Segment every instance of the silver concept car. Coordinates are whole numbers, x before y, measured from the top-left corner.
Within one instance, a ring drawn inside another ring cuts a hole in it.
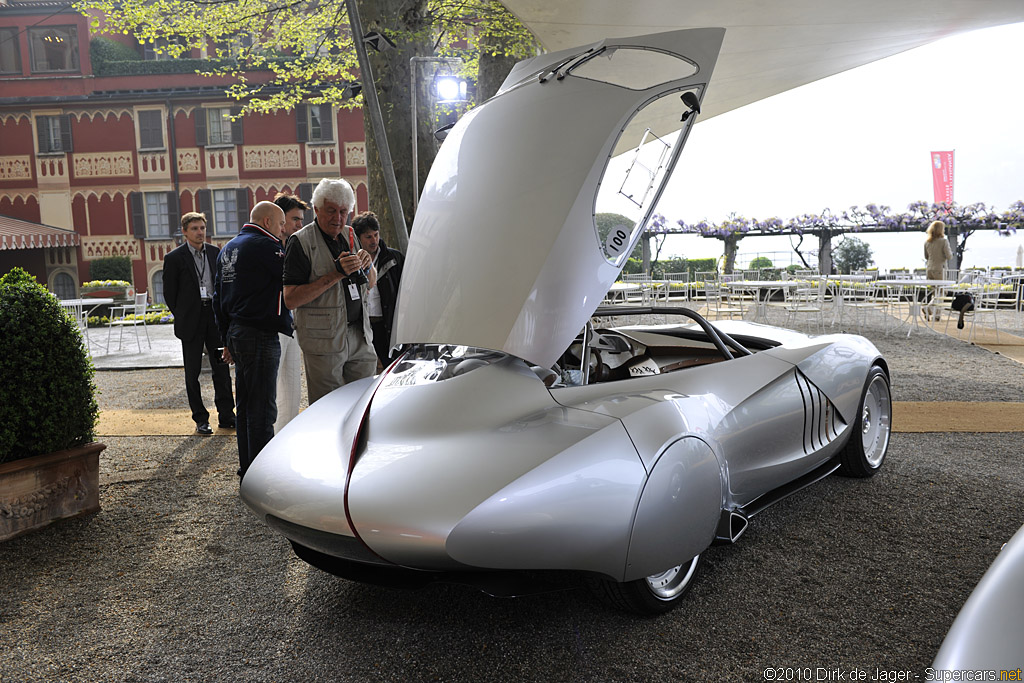
[[[1021,652],[1022,633],[1024,633],[1024,525],[1003,547],[962,608],[945,638],[933,664],[925,673],[929,680],[956,680],[954,671],[975,671],[992,676],[987,680],[1020,680],[1024,656]],[[1003,678],[996,679],[997,671],[1003,672]]]
[[[736,542],[751,516],[785,495],[835,471],[865,478],[881,467],[888,445],[891,408],[888,367],[872,343],[853,335],[812,336],[742,321],[711,323],[688,309],[597,310],[638,239],[695,119],[724,35],[721,29],[701,29],[610,40],[517,64],[496,96],[461,119],[442,146],[424,188],[411,238],[391,342],[404,352],[383,374],[346,385],[315,403],[281,431],[251,465],[240,487],[243,500],[309,563],[350,579],[389,584],[419,584],[439,580],[469,582],[497,595],[517,593],[523,577],[580,576],[616,606],[644,613],[665,612],[690,588],[703,551],[711,544]],[[666,324],[610,327],[599,316],[643,313],[676,316]],[[611,213],[621,220],[599,229],[595,215]]]

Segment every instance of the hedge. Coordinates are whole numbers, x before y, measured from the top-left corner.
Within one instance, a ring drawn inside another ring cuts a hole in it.
[[[117,280],[130,282],[132,279],[132,259],[127,256],[114,256],[93,260],[90,265],[90,276],[91,280]]]
[[[4,352],[0,357],[0,463],[80,446],[94,440],[98,409],[95,398],[94,369],[85,348],[79,327],[62,309],[57,299],[24,270],[16,267],[0,279],[0,338],[4,339]]]

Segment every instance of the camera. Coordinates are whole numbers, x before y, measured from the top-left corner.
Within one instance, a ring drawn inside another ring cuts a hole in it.
[[[356,271],[344,278],[345,284],[353,284],[357,286],[368,284],[368,278],[365,270]]]
[[[369,269],[358,270],[344,277],[342,282],[346,285],[353,284],[357,286],[368,284],[368,279]],[[335,267],[340,273],[344,274],[344,270],[340,263],[340,259],[353,254],[347,254],[343,253],[334,260]]]

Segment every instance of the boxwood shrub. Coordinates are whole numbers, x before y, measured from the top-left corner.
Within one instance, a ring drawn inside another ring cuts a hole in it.
[[[0,355],[0,463],[79,446],[94,440],[98,409],[95,397],[94,370],[77,326],[64,312],[56,298],[22,269],[14,268],[0,279],[0,336],[4,341],[4,353]]]

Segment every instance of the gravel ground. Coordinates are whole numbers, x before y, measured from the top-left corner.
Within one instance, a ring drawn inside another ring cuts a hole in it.
[[[311,568],[293,557],[286,543],[252,516],[237,497],[237,457],[233,437],[111,438],[101,458],[101,513],[59,524],[0,545],[0,682],[40,681],[762,681],[768,667],[820,667],[848,672],[906,671],[923,676],[956,613],[1001,546],[1024,521],[1021,434],[895,434],[885,468],[869,481],[831,477],[760,514],[737,546],[712,548],[694,590],[677,610],[660,618],[642,619],[609,610],[581,589],[498,600],[460,586],[435,586],[417,591],[391,590],[346,582]],[[867,330],[891,363],[895,400],[1024,400],[1024,366],[981,349],[926,333],[907,340]],[[185,406],[180,369],[98,373],[101,408]]]

